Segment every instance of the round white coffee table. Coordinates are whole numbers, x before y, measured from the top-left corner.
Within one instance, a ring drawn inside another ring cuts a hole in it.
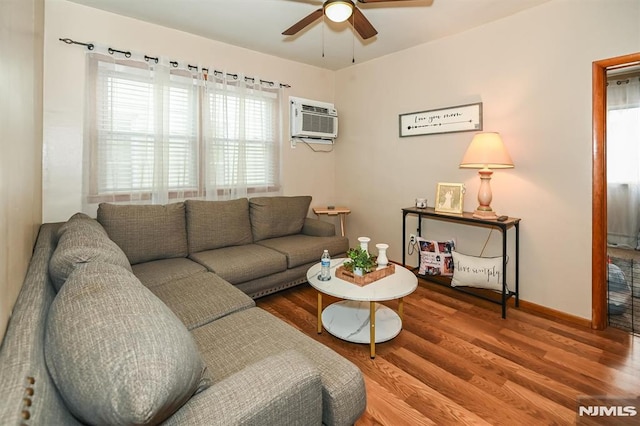
[[[417,287],[417,278],[414,273],[399,265],[395,265],[395,273],[362,287],[336,277],[335,271],[347,258],[331,259],[331,278],[328,282],[317,279],[320,272],[320,263],[313,266],[307,271],[307,280],[318,292],[318,333],[321,334],[323,325],[328,332],[337,337],[350,342],[370,344],[370,357],[375,359],[375,343],[385,342],[392,339],[398,335],[402,328],[403,306],[403,297],[412,293]],[[337,297],[344,300],[332,304],[322,309],[322,294]],[[376,302],[391,300],[398,299],[398,313],[387,307]]]

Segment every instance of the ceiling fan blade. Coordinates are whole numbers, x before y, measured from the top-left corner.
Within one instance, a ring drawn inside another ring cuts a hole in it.
[[[353,8],[353,24],[354,28],[362,38],[366,40],[378,34],[377,30],[373,26],[370,22],[358,8]]]
[[[323,16],[323,10],[324,9],[320,8],[307,16],[283,32],[282,35],[293,35],[297,33],[315,21],[319,18]]]

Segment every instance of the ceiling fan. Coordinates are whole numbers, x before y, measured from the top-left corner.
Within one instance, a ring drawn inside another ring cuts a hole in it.
[[[282,33],[284,35],[294,35],[324,15],[329,19],[335,22],[342,22],[349,20],[358,34],[364,39],[368,39],[376,35],[378,32],[360,10],[356,6],[353,0],[326,0],[321,7],[305,17]],[[358,3],[378,3],[398,1],[408,1],[406,0],[357,0]]]

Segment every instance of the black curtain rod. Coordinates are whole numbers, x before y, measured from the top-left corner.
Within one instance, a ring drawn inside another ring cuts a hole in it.
[[[59,38],[60,41],[70,45],[72,44],[84,46],[89,50],[93,50],[96,46],[92,43],[85,43],[76,41],[69,38]],[[108,51],[109,54],[119,53],[122,54],[127,58],[131,57],[131,52],[114,49],[109,46]],[[157,57],[148,56],[145,53],[144,58],[147,62],[151,60],[158,64],[159,58]],[[267,84],[271,86],[275,86],[275,82],[266,80],[259,79],[260,84]],[[231,73],[226,73],[226,75],[236,80],[238,79],[239,75]],[[198,70],[198,66],[187,64],[187,68],[190,70]],[[224,75],[223,71],[214,70],[213,73],[216,76]],[[255,82],[256,79],[252,77],[244,77],[245,81]],[[177,61],[170,61],[170,65],[175,68],[179,65]],[[279,83],[280,88],[290,88],[291,86],[287,84]],[[201,70],[207,73],[209,72],[209,68],[202,67]]]
[[[75,41],[69,38],[61,38],[58,40],[62,41],[67,44],[74,44],[86,46],[88,49],[89,50],[93,50],[94,48],[94,44],[90,43],[84,43]]]
[[[640,81],[640,78],[631,78],[633,79],[626,78],[628,79],[619,80],[615,79],[611,79],[608,81],[606,83],[607,87],[610,83],[614,83],[619,86],[623,84],[629,84],[632,80],[636,80]]]

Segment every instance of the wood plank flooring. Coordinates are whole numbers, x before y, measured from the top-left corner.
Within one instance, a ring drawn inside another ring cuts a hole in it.
[[[404,299],[404,328],[394,340],[376,345],[376,359],[370,360],[368,346],[346,342],[332,336],[325,331],[319,336],[316,331],[316,291],[307,284],[259,299],[258,305],[354,362],[365,375],[368,402],[366,412],[355,425],[562,425],[577,424],[578,397],[601,395],[635,398],[640,396],[640,338],[613,328],[600,332],[545,318],[510,307],[505,320],[500,318],[500,306],[420,280],[417,291]],[[337,300],[324,295],[324,306]],[[396,301],[384,303],[396,310]]]

